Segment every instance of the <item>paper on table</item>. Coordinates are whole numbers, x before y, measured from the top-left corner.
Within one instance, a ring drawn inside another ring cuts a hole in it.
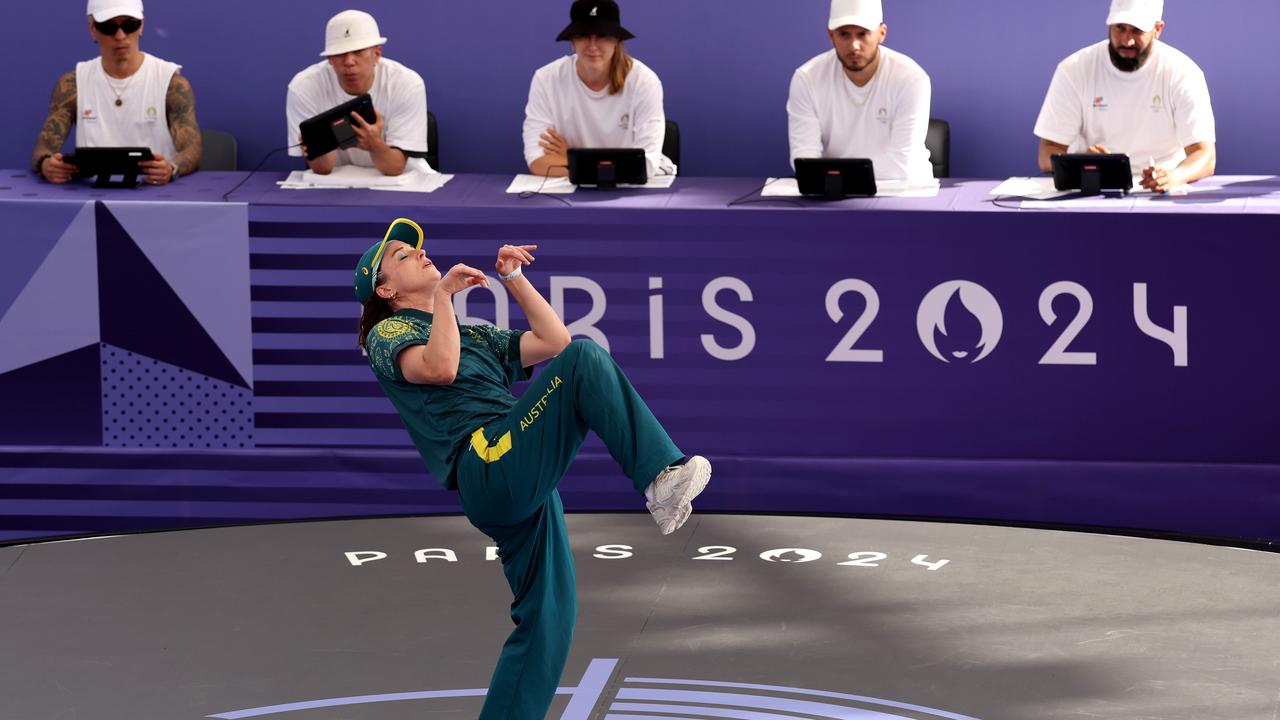
[[[764,186],[761,191],[761,197],[801,197],[796,178],[768,178]]]
[[[1042,189],[1046,185],[1053,188],[1053,178],[1011,178],[989,194],[1014,196],[1024,198],[1019,206],[1023,209],[1115,209],[1119,207],[1133,207],[1135,203],[1145,203],[1158,202],[1165,198],[1185,195],[1194,190],[1192,186],[1185,184],[1175,186],[1165,193],[1159,194],[1141,187],[1141,176],[1134,176],[1132,190],[1122,197],[1114,193],[1090,196],[1080,196],[1077,191],[1058,191],[1034,193],[1004,193],[998,192],[1001,188],[1018,180],[1031,180],[1037,182]],[[1022,189],[1031,188],[1029,184]]]
[[[1060,191],[1055,188],[1053,177],[1010,177],[988,193],[997,196],[1048,199],[1066,194],[1066,191]]]
[[[935,179],[931,181],[919,183],[908,183],[904,181],[877,181],[877,197],[924,198],[937,196],[940,189],[940,183]],[[801,197],[796,178],[768,178],[765,185],[761,191],[761,197]]]
[[[992,196],[1017,197],[1024,198],[1029,201],[1052,201],[1056,198],[1072,195],[1075,191],[1062,191],[1055,189],[1053,177],[1039,176],[1041,177],[1011,177],[989,192]],[[1099,201],[1103,203],[1101,207],[1108,206],[1107,201],[1115,198],[1103,197],[1081,198],[1070,197],[1056,202],[1070,204],[1075,207],[1097,207],[1092,202]],[[1129,195],[1155,195],[1151,191],[1141,188],[1141,176],[1133,176],[1133,187]],[[1185,194],[1191,190],[1190,186],[1184,184],[1172,188],[1166,195],[1178,195]],[[1035,205],[1024,202],[1022,207],[1034,207]],[[1109,206],[1115,206],[1112,201]]]
[[[428,175],[419,173],[412,173],[413,178],[405,184],[396,186],[378,186],[370,189],[379,191],[431,193],[437,190],[453,179],[454,175],[437,173]]]
[[[568,177],[546,178],[529,174],[518,174],[506,190],[508,194],[531,193],[556,194],[568,194],[574,192],[577,187],[569,182]],[[675,175],[660,175],[649,178],[646,184],[619,184],[618,188],[631,189],[667,189],[672,187],[676,177]]]
[[[279,184],[283,187],[291,187],[368,188],[403,185],[408,183],[419,173],[406,173],[396,176],[386,176],[376,169],[350,165],[337,166],[332,172],[326,175],[321,175],[309,170],[292,172],[286,180]]]
[[[877,181],[877,197],[925,198],[936,197],[940,190],[940,182],[936,179],[931,179],[927,181],[910,183],[906,181],[899,181],[891,180]]]
[[[572,194],[577,187],[570,183],[567,177],[545,177],[529,174],[517,174],[505,192],[509,194],[537,193],[548,194]]]

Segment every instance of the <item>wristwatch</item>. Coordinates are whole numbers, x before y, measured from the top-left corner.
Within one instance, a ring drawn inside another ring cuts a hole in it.
[[[179,167],[176,163],[172,161],[167,161],[172,170],[172,175],[170,179],[171,182],[179,178],[180,174]]]

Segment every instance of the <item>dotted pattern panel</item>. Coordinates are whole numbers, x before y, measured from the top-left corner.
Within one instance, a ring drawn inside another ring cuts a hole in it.
[[[120,448],[237,449],[253,447],[253,415],[251,391],[225,382],[107,344],[100,344],[103,399],[103,446]]]

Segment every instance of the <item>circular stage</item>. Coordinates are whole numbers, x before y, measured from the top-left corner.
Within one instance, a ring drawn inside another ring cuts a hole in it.
[[[661,537],[647,514],[581,515],[569,515],[582,607],[572,652],[548,719],[735,718],[754,720],[793,718],[1001,720],[1076,717],[1178,720],[1274,720],[1280,708],[1280,555],[1225,547],[1041,530],[859,519],[701,515],[674,536]],[[396,718],[475,718],[509,624],[509,591],[487,539],[459,516],[295,523],[111,537],[0,548],[0,617],[5,618],[0,692],[5,718],[372,720]]]

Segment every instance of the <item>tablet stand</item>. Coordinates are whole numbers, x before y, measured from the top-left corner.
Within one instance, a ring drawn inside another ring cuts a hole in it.
[[[119,173],[113,174],[109,172],[105,171],[98,174],[92,187],[97,188],[135,188],[139,185],[138,178],[142,173],[135,167],[132,171],[125,173]],[[112,178],[120,178],[118,181]]]
[[[844,185],[842,173],[838,170],[828,170],[824,179],[824,198],[828,200],[836,200],[841,199],[845,196],[844,189]]]
[[[596,184],[599,189],[615,189],[617,184],[616,181],[616,167],[614,161],[610,160],[602,160],[597,163],[597,173]]]
[[[1095,165],[1082,167],[1080,177],[1080,187],[1082,196],[1093,196],[1100,195],[1102,191],[1101,169]]]

